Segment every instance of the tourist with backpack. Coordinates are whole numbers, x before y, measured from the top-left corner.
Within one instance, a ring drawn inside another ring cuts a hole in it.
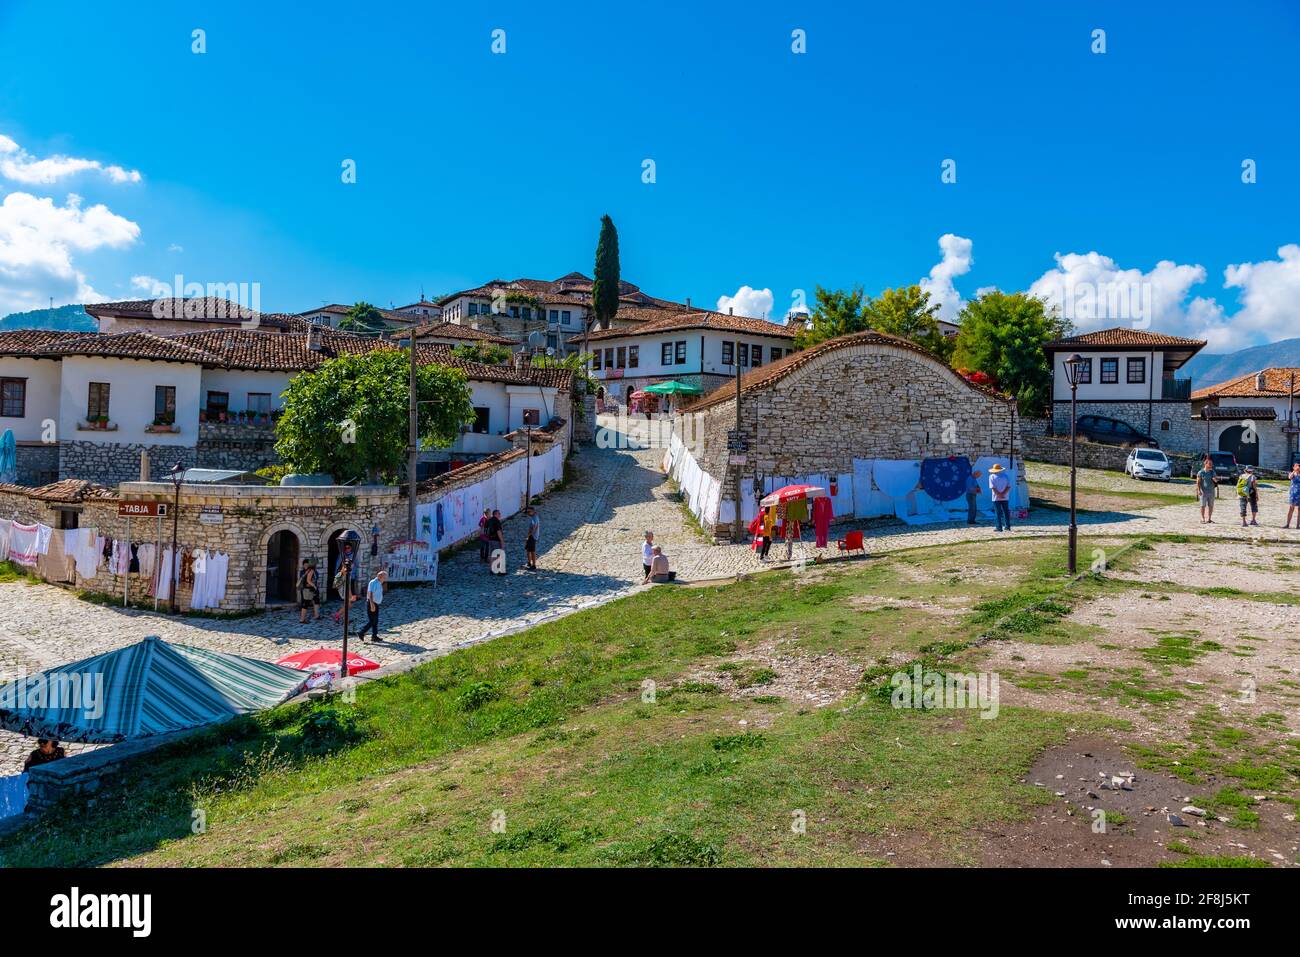
[[[1236,486],[1242,526],[1257,526],[1258,502],[1258,483],[1253,466],[1246,466]],[[1247,520],[1247,512],[1248,506],[1251,514],[1249,524]]]

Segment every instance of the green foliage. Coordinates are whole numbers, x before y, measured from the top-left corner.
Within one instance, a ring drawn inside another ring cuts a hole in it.
[[[929,293],[922,291],[918,284],[904,287],[885,289],[877,298],[868,298],[863,306],[863,316],[869,328],[908,339],[924,347],[946,361],[951,357],[953,340],[943,335],[935,317],[939,310],[939,305],[930,303]]]
[[[282,464],[273,464],[257,469],[254,473],[264,478],[268,479],[270,485],[279,486],[285,475],[291,474],[292,470],[288,467]]]
[[[617,231],[610,217],[606,215],[601,218],[601,227],[596,251],[592,301],[592,308],[595,325],[599,328],[608,328],[619,307],[620,267]]]
[[[352,306],[339,324],[338,329],[355,333],[377,333],[383,331],[387,325],[377,307],[365,301],[359,301]]]
[[[1022,414],[1035,416],[1044,414],[1050,405],[1053,377],[1049,359],[1041,347],[1046,343],[1071,334],[1070,322],[1048,313],[1043,301],[1022,293],[1010,294],[994,291],[968,303],[961,314],[960,331],[956,339],[953,361],[957,367],[982,372],[993,377],[999,389],[1017,397]]]
[[[455,357],[465,360],[493,365],[506,364],[510,362],[512,353],[508,347],[499,344],[482,342],[483,343],[465,344],[453,346],[451,351]]]
[[[330,474],[342,482],[364,476],[390,482],[403,473],[408,439],[409,351],[392,350],[341,356],[326,362],[314,372],[295,375],[284,395],[284,412],[277,426],[277,451],[291,471]],[[419,435],[424,446],[441,447],[456,441],[461,425],[474,415],[464,371],[426,364],[418,369]]]
[[[574,352],[562,357],[540,354],[532,356],[531,365],[535,368],[552,368],[565,369],[573,373],[578,394],[582,394],[583,388],[589,394],[594,394],[599,384],[591,374],[592,353]],[[575,406],[575,414],[578,407]]]
[[[849,290],[835,290],[819,286],[815,290],[815,306],[809,317],[810,326],[797,332],[796,345],[800,348],[806,348],[831,338],[863,331],[868,327],[863,311],[864,294],[861,285]]]

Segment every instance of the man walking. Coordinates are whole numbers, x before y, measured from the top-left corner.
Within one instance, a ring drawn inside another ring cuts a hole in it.
[[[1247,511],[1249,506],[1250,514],[1249,526],[1257,526],[1258,502],[1258,483],[1253,466],[1247,465],[1238,481],[1237,488],[1242,528],[1247,526]]]
[[[1215,503],[1217,481],[1212,460],[1206,455],[1202,468],[1196,473],[1196,485],[1200,504],[1201,524],[1213,523],[1212,517]]]
[[[367,631],[370,630],[373,641],[378,642],[384,641],[379,636],[379,612],[384,596],[384,588],[387,578],[386,570],[381,569],[369,582],[366,593],[368,618],[367,623],[361,630],[358,636],[364,642]]]
[[[648,529],[644,534],[644,539],[642,551],[643,555],[643,576],[647,578],[650,574],[652,564],[654,555],[654,533]]]
[[[967,525],[977,525],[977,501],[980,491],[978,480],[983,474],[978,471],[973,471],[967,476],[965,493],[968,509]]]
[[[995,463],[989,469],[989,487],[995,512],[996,532],[1002,532],[1005,523],[1005,530],[1011,530],[1011,520],[1009,499],[1011,484],[1005,473],[1005,469],[999,464]]]
[[[525,547],[528,569],[537,571],[536,558],[537,540],[540,524],[536,509],[530,505],[525,510],[528,522],[527,536]]]

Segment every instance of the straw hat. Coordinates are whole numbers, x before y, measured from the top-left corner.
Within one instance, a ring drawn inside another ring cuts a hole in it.
[[[999,463],[995,463],[989,467],[988,471],[990,474],[994,474],[1006,471]]]

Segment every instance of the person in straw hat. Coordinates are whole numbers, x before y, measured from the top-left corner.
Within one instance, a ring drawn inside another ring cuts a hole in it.
[[[1011,490],[1011,484],[1004,467],[995,462],[988,470],[989,476],[988,484],[995,512],[996,532],[1002,532],[1004,528],[1009,531],[1011,527],[1011,519],[1009,498]]]

